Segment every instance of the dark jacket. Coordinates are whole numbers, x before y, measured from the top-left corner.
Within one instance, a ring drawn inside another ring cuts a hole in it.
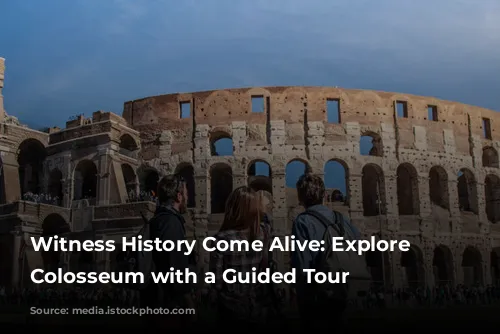
[[[175,242],[179,240],[186,240],[185,221],[182,215],[175,209],[171,206],[159,206],[150,222],[150,236],[152,240],[157,238],[163,241],[170,240]],[[187,250],[174,250],[169,252],[161,251],[163,252],[154,251],[152,255],[156,272],[171,272],[170,268],[178,269],[183,271],[187,268],[193,271],[196,265],[195,261],[194,254],[186,255],[183,253]],[[193,288],[193,284],[167,283],[155,286],[154,282],[149,289],[148,294],[150,299],[161,305],[172,304],[176,305],[181,303],[183,296],[191,292]]]
[[[306,240],[310,241],[313,240],[321,241],[325,232],[325,227],[313,216],[305,214],[300,214],[294,221],[292,229],[292,235],[294,235],[296,240],[302,243]],[[307,250],[303,251],[298,251],[292,252],[292,267],[297,269],[298,273],[302,272],[303,269],[311,269],[315,268],[316,258],[319,252],[314,252]],[[333,223],[334,221],[334,215],[331,209],[323,205],[315,205],[308,208],[308,210],[313,210],[320,213]],[[360,233],[350,222],[347,217],[344,216],[345,227],[352,229],[351,230],[356,239],[360,239]]]

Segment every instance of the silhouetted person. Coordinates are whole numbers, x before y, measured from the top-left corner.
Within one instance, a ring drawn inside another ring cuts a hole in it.
[[[320,252],[314,252],[307,250],[301,251],[294,251],[291,255],[291,263],[297,274],[296,295],[300,316],[305,330],[323,329],[328,328],[333,332],[337,333],[342,329],[343,321],[343,313],[346,305],[339,303],[339,305],[321,305],[318,301],[318,296],[314,284],[309,284],[305,282],[305,275],[302,269],[317,269]],[[315,240],[319,241],[323,240],[326,229],[320,221],[315,217],[307,213],[308,210],[314,211],[325,217],[333,225],[336,221],[333,211],[323,204],[325,189],[323,180],[319,177],[310,173],[306,173],[300,177],[296,185],[299,202],[307,211],[297,216],[293,224],[292,233],[296,240],[300,242]],[[345,216],[344,218],[345,224],[349,225],[359,239],[359,232],[352,227]]]
[[[157,194],[159,204],[154,216],[150,222],[150,236],[152,240],[157,238],[164,242],[168,240],[176,242],[180,240],[186,240],[185,221],[182,215],[186,212],[188,199],[188,193],[185,180],[180,175],[164,176],[159,182]],[[145,300],[148,306],[155,307],[163,307],[171,309],[178,308],[187,308],[194,309],[194,303],[192,295],[194,286],[191,284],[168,283],[155,285],[152,281],[145,293]],[[179,250],[175,249],[168,252],[153,252],[153,260],[156,272],[168,273],[171,269],[184,271],[187,268],[194,272],[195,268],[194,254],[189,255],[185,255],[187,249]],[[193,317],[186,315],[179,315],[177,320],[173,315],[155,315],[150,318],[155,321],[158,325],[171,325],[172,321],[176,325],[188,325],[184,322],[192,322]]]
[[[268,249],[264,244],[263,251],[214,251],[210,253],[210,271],[215,273],[215,286],[216,302],[218,313],[218,329],[232,329],[236,331],[241,328],[247,329],[267,323],[269,310],[266,306],[269,296],[265,291],[269,286],[251,283],[240,283],[228,284],[223,281],[223,272],[228,269],[235,269],[241,275],[252,273],[252,268],[256,268],[257,272],[267,267]],[[269,240],[270,234],[270,224],[261,224],[261,215],[262,203],[260,195],[250,188],[245,186],[236,189],[231,193],[227,201],[223,223],[219,231],[215,236],[216,241],[247,240],[251,242],[255,240]]]

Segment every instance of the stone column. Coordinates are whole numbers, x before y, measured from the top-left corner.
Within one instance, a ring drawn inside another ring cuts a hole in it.
[[[463,254],[464,249],[458,247],[453,250],[454,263],[455,275],[455,285],[459,285],[464,283],[464,271],[462,266],[462,262]]]
[[[244,165],[241,161],[237,161],[232,167],[233,175],[232,174],[233,182],[233,189],[235,189],[239,187],[247,185],[247,172],[245,164]]]
[[[11,276],[11,286],[19,286],[20,280],[20,271],[21,267],[20,258],[21,247],[23,247],[23,235],[21,231],[15,231],[12,235],[12,248],[11,269],[12,267]]]
[[[21,198],[21,187],[19,175],[19,167],[15,153],[11,152],[1,151],[2,168],[1,172],[2,172],[4,178],[5,194],[5,203],[11,203],[16,201]]]
[[[112,163],[112,158],[109,153],[112,151],[107,148],[103,148],[98,151],[99,156],[98,171],[98,190],[97,197],[96,201],[97,205],[109,205],[110,189],[110,167]]]
[[[348,194],[349,214],[352,221],[361,231],[365,231],[366,227],[364,221],[363,211],[362,192],[362,174],[358,171],[350,171],[349,175],[348,184],[349,193]]]
[[[479,224],[480,224],[479,228],[482,234],[489,231],[490,225],[486,212],[486,203],[485,184],[484,180],[485,178],[483,174],[477,177],[481,177],[476,184],[478,204],[478,214]]]

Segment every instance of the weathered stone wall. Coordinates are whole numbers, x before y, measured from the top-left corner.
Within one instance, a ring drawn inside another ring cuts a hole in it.
[[[285,168],[293,160],[304,161],[315,174],[323,175],[326,162],[333,160],[340,162],[346,169],[348,200],[344,210],[366,236],[382,232],[383,238],[408,239],[418,251],[427,276],[433,273],[433,251],[441,244],[449,248],[455,261],[454,274],[458,283],[464,278],[460,262],[465,249],[470,246],[479,251],[483,281],[490,282],[490,250],[500,237],[498,225],[486,216],[485,176],[500,177],[498,162],[499,135],[494,129],[500,121],[500,115],[490,110],[454,102],[405,94],[317,87],[269,87],[263,88],[237,89],[157,96],[125,103],[123,116],[133,128],[141,133],[142,146],[141,157],[146,165],[154,168],[162,175],[173,172],[190,163],[194,168],[196,207],[198,213],[208,215],[207,233],[214,233],[221,219],[221,214],[211,214],[211,170],[225,164],[231,168],[233,188],[246,184],[249,166],[256,161],[266,162],[271,168],[274,224],[277,235],[284,235],[291,232],[291,220],[299,211],[293,190],[285,187]],[[400,193],[411,188],[414,198],[410,213],[401,211],[398,196],[398,180],[403,180],[403,172],[397,169],[401,166],[408,168],[410,176],[406,185],[400,184]],[[474,210],[460,210],[457,173],[464,168],[468,176],[468,203],[476,203]],[[232,156],[213,156],[210,149],[211,142],[221,137],[231,137],[234,149]],[[366,214],[367,201],[375,195],[369,179],[379,179],[382,207],[378,215]],[[360,137],[370,135],[380,146],[378,153],[370,156],[360,155]],[[327,100],[338,100],[340,108],[340,123],[327,122]],[[401,254],[394,253],[389,255],[395,284],[402,280]],[[264,110],[260,113],[252,112],[251,100],[255,96],[264,97]],[[488,139],[483,135],[483,118],[489,119],[491,135]],[[181,118],[181,103],[190,103],[190,116]],[[483,167],[484,148],[492,148],[492,159]],[[431,188],[442,193],[440,204],[431,198]],[[405,102],[405,116],[398,117],[398,102]],[[429,120],[429,105],[437,111],[437,120]],[[490,201],[498,203],[496,195]]]

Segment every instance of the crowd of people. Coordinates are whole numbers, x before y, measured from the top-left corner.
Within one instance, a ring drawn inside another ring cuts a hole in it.
[[[141,191],[138,193],[132,189],[132,190],[129,191],[128,196],[128,202],[130,203],[135,202],[139,202],[148,201],[157,203],[158,199],[154,191]]]
[[[31,202],[38,203],[53,205],[59,206],[61,204],[61,200],[62,199],[57,196],[53,196],[49,194],[42,193],[40,194],[36,194],[32,192],[27,192],[22,195],[22,200]]]
[[[141,286],[141,292],[136,285],[132,291],[114,287],[97,289],[77,288],[46,288],[15,290],[0,290],[0,297],[4,304],[28,304],[53,305],[59,303],[70,306],[126,305],[156,308],[160,307],[196,309],[200,313],[207,309],[215,310],[218,324],[223,328],[234,328],[238,326],[257,328],[270,322],[278,322],[284,310],[295,310],[305,330],[321,330],[325,319],[342,324],[343,315],[350,309],[376,310],[398,307],[439,307],[455,305],[491,304],[500,302],[500,290],[491,286],[483,287],[478,285],[473,287],[441,285],[435,288],[420,288],[389,290],[375,286],[363,255],[353,252],[347,257],[336,256],[327,243],[335,236],[350,240],[359,240],[362,234],[346,217],[325,205],[325,187],[322,178],[313,174],[307,173],[300,177],[296,185],[299,202],[305,211],[296,216],[292,225],[292,238],[299,242],[323,241],[324,248],[319,251],[309,248],[291,250],[290,265],[297,273],[296,282],[289,289],[261,282],[251,277],[255,271],[275,272],[276,262],[269,248],[273,232],[273,218],[271,214],[269,199],[248,186],[238,187],[231,192],[226,203],[223,222],[213,241],[227,244],[243,241],[252,243],[257,240],[262,242],[262,249],[237,251],[229,249],[214,247],[215,251],[210,252],[209,265],[214,281],[202,292],[199,285],[174,280],[168,282]],[[140,230],[140,238],[163,241],[186,240],[186,233],[184,215],[187,211],[188,193],[186,181],[179,175],[170,175],[159,180],[157,192],[142,192],[137,195],[130,193],[130,201],[156,201],[157,209],[154,216],[148,223],[149,228]],[[144,272],[197,271],[197,259],[195,253],[184,248],[168,252],[153,251],[150,259],[132,251],[123,262],[134,263]],[[326,284],[318,282],[307,283],[306,271],[313,271],[323,273],[356,272],[356,282],[329,277]],[[236,271],[241,280],[229,283],[224,277],[227,269]],[[182,317],[178,323],[187,326],[195,322],[196,318]],[[164,326],[164,320],[157,318],[150,318],[151,323]]]
[[[351,306],[355,309],[388,309],[397,307],[412,308],[425,308],[446,307],[456,305],[495,305],[500,304],[500,287],[489,285],[485,287],[479,285],[468,287],[460,284],[453,288],[448,285],[432,288],[418,288],[414,289],[402,288],[391,291],[385,291],[378,287],[374,287],[365,294],[354,301]],[[47,287],[13,288],[0,287],[0,307],[22,306],[53,307],[78,307],[111,306],[129,307],[141,305],[139,291],[116,287],[105,287],[93,288],[73,286],[74,287],[46,286]],[[199,299],[208,307],[215,302],[208,289],[199,295]],[[284,308],[292,307],[294,303],[293,293],[280,292],[280,294],[289,298],[281,298]]]

